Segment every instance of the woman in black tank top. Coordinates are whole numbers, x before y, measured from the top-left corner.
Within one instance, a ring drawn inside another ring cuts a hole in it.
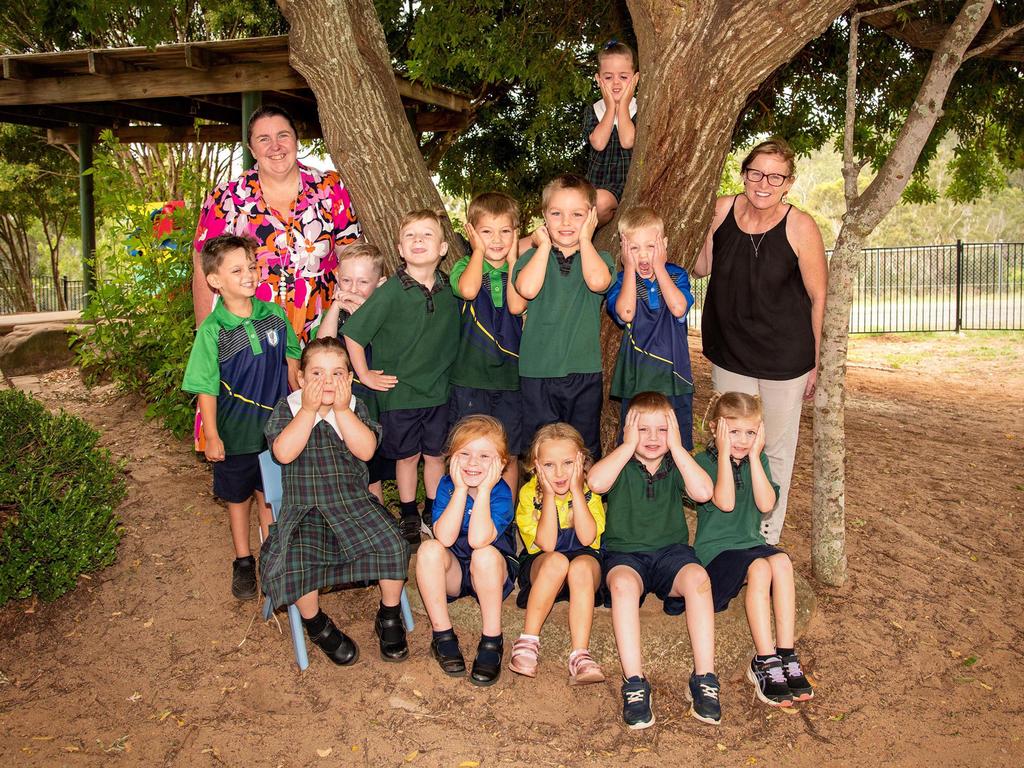
[[[784,202],[794,180],[794,154],[786,142],[773,138],[754,147],[740,166],[745,188],[742,194],[718,199],[712,227],[691,273],[696,277],[711,275],[702,312],[702,353],[713,363],[712,384],[721,391],[737,390],[760,395],[765,409],[766,447],[774,480],[782,486],[774,512],[761,529],[769,543],[778,543],[799,428],[800,398],[810,399],[814,393],[827,286],[827,267],[821,235],[812,217]]]

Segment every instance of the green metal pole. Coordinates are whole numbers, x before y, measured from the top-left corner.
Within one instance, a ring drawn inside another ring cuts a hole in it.
[[[92,125],[79,124],[79,159],[80,181],[79,198],[83,277],[83,305],[87,306],[96,287],[94,262],[96,249],[95,226],[94,180],[92,175],[94,130]]]
[[[262,104],[262,92],[258,91],[242,92],[241,110],[242,128],[243,170],[248,170],[252,168],[254,164],[254,158],[249,148],[248,124],[251,116]]]

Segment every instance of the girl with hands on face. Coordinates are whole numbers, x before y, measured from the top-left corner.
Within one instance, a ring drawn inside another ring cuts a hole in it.
[[[503,643],[501,621],[501,604],[512,590],[517,567],[513,521],[512,492],[501,475],[510,458],[505,431],[500,422],[492,416],[476,415],[463,418],[452,429],[447,450],[448,472],[439,482],[433,509],[433,539],[422,542],[417,553],[416,578],[419,591],[432,626],[431,653],[446,676],[466,675],[466,664],[453,628],[447,604],[464,596],[475,597],[480,605],[482,633],[470,674],[470,683],[488,687],[500,677]]]
[[[521,675],[536,677],[539,660],[540,632],[555,601],[569,601],[569,625],[572,648],[568,661],[569,684],[574,685],[604,681],[603,671],[588,651],[594,605],[601,599],[601,556],[600,539],[606,521],[601,497],[587,489],[586,477],[589,455],[579,432],[567,423],[555,423],[539,428],[528,454],[527,465],[533,476],[520,491],[516,520],[525,548],[520,560],[518,606],[527,609],[523,632],[513,645],[509,668]]]
[[[803,672],[794,649],[795,591],[792,563],[786,553],[766,543],[762,530],[763,519],[774,507],[779,487],[772,479],[767,457],[763,454],[765,439],[762,406],[759,397],[737,391],[715,396],[709,406],[710,424],[714,434],[706,450],[696,456],[697,464],[717,479],[711,500],[697,506],[698,525],[694,548],[704,566],[711,584],[715,611],[723,611],[746,583],[745,609],[756,652],[745,674],[759,700],[770,706],[785,707],[813,697],[813,688]],[[775,622],[774,635],[771,624],[773,613]]]

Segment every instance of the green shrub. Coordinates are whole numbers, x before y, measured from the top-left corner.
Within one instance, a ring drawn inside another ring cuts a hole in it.
[[[0,604],[34,594],[50,602],[75,587],[79,575],[114,563],[119,536],[114,511],[126,493],[122,468],[111,460],[108,451],[96,447],[100,434],[79,418],[63,413],[53,416],[41,403],[18,390],[0,391],[0,433],[4,440],[4,449],[0,455]]]

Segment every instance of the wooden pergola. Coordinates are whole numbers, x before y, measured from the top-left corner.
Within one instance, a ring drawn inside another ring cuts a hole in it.
[[[125,143],[242,142],[245,166],[252,165],[245,132],[249,116],[264,100],[281,105],[295,117],[300,139],[321,138],[316,98],[301,75],[289,65],[288,37],[280,36],[162,45],[152,49],[140,47],[0,56],[0,121],[46,129],[49,143],[78,145],[80,168],[80,208],[86,296],[93,288],[92,254],[96,251],[92,175],[85,172],[91,167],[96,129],[109,129]],[[423,86],[395,73],[396,85],[415,132],[448,132],[466,127],[471,106],[469,97],[449,89]]]

